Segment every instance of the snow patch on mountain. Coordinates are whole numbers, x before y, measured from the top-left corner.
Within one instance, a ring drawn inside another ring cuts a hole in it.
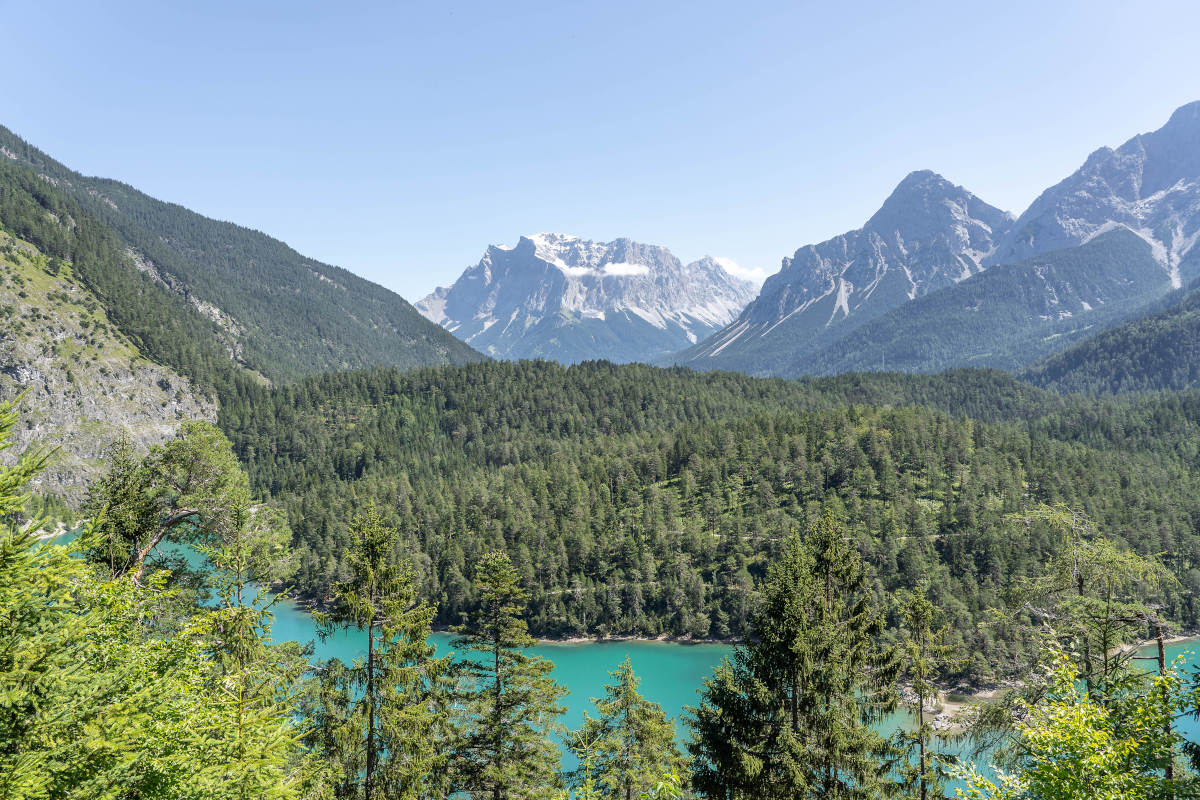
[[[547,357],[567,362],[604,357],[615,361],[648,360],[696,343],[733,320],[754,296],[754,284],[729,274],[717,259],[708,257],[685,266],[666,249],[621,239],[610,242],[596,242],[565,234],[543,233],[521,237],[515,246],[489,246],[480,262],[463,273],[453,286],[439,288],[415,305],[422,314],[487,354],[502,358]]]

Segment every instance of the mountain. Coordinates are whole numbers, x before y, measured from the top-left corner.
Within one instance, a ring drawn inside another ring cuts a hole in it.
[[[1200,279],[1186,289],[1175,293],[1166,308],[1104,331],[1047,358],[1026,370],[1020,377],[1037,386],[1065,393],[1080,392],[1117,394],[1183,390],[1200,387]],[[1200,250],[1192,250],[1192,258],[1183,260],[1183,265],[1198,268]]]
[[[753,296],[753,284],[729,275],[714,258],[705,258],[685,266],[665,248],[621,239],[606,243],[553,233],[522,236],[514,247],[490,246],[478,264],[466,270],[452,286],[440,288],[416,304],[422,314],[483,353],[504,359],[543,358],[567,363],[604,358],[616,362],[648,361],[699,341],[730,322]]]
[[[804,374],[822,375],[880,369],[914,372],[934,372],[953,367],[980,367],[1015,370],[1128,317],[1171,290],[1169,280],[1148,243],[1128,229],[1112,229],[1083,245],[1036,256],[1014,264],[995,266],[954,286],[923,296],[863,325],[818,352],[779,365],[778,374],[786,376]]]
[[[784,258],[781,271],[767,280],[758,296],[727,329],[667,361],[703,368],[724,368],[776,375],[781,362],[792,363],[869,320],[910,301],[978,274],[998,241],[1012,223],[1012,217],[929,170],[909,174],[863,227],[821,243],[800,248],[791,258]]]
[[[1147,241],[1176,289],[1196,275],[1182,275],[1181,264],[1200,236],[1200,100],[1178,108],[1160,130],[1135,136],[1116,150],[1104,147],[1091,154],[1081,168],[1060,183],[1045,191],[1017,220],[988,259],[989,264],[1006,263],[1084,243],[1115,227],[1127,228]]]
[[[156,200],[119,181],[83,176],[52,159],[0,126],[0,162],[10,166],[0,178],[11,185],[22,168],[46,184],[22,190],[37,195],[52,190],[69,198],[86,215],[117,236],[123,248],[127,270],[140,272],[179,297],[219,328],[226,347],[239,363],[275,382],[327,370],[376,365],[411,367],[431,364],[462,363],[480,359],[480,355],[427,321],[403,298],[346,270],[306,258],[274,238],[236,224],[209,219],[180,206]]]
[[[36,493],[58,496],[76,508],[83,499],[85,485],[100,474],[104,449],[122,437],[142,450],[170,438],[183,420],[200,418],[216,421],[216,403],[204,398],[187,379],[171,369],[149,361],[128,338],[120,332],[94,293],[77,277],[71,264],[43,253],[33,245],[0,230],[0,400],[11,400],[24,392],[20,408],[22,423],[15,431],[15,448],[0,455],[0,462],[9,463],[28,446],[53,443],[58,449],[47,469],[33,480]]]

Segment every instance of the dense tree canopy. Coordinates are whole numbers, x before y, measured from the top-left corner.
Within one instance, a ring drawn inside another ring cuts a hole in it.
[[[804,531],[827,512],[842,520],[867,565],[875,597],[928,580],[957,647],[973,655],[960,672],[981,677],[1001,672],[1028,647],[1019,632],[978,626],[988,608],[1003,606],[1018,576],[1034,576],[1065,539],[1046,521],[1018,522],[1013,517],[1044,503],[1071,503],[1116,541],[1144,554],[1161,553],[1181,584],[1162,595],[1170,616],[1192,626],[1198,620],[1194,590],[1200,588],[1198,514],[1190,499],[1197,491],[1200,396],[1190,394],[1110,403],[1047,394],[996,373],[966,371],[938,376],[850,376],[802,383],[595,363],[565,368],[540,361],[399,372],[380,370],[318,377],[225,405],[220,422],[248,470],[254,490],[270,495],[287,510],[300,560],[298,588],[319,597],[345,573],[346,521],[354,507],[373,500],[402,532],[404,549],[416,555],[419,591],[437,604],[440,624],[456,624],[477,602],[473,568],[486,551],[504,550],[529,593],[529,628],[541,635],[617,634],[733,637],[741,633],[756,602],[756,586],[789,531]]]

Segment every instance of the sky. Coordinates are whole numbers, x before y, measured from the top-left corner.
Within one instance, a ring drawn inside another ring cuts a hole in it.
[[[0,124],[79,172],[120,179],[154,196],[279,237],[306,255],[350,269],[415,301],[478,261],[488,244],[514,244],[519,235],[552,230],[604,241],[621,236],[667,247],[686,262],[707,254],[729,259],[758,280],[797,249],[861,226],[909,171],[931,168],[995,205],[1018,214],[1043,190],[1075,170],[1092,150],[1162,126],[1174,108],[1200,97],[1200,3],[1054,0],[991,2],[623,2],[468,3],[274,2],[78,2],[0,0]]]

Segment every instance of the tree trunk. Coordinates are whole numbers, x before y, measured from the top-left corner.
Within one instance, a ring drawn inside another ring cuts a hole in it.
[[[140,584],[144,569],[144,561],[170,530],[193,516],[198,516],[200,512],[194,509],[177,509],[169,514],[160,525],[158,530],[145,546],[131,555],[127,563],[119,574],[131,574],[134,582]]]
[[[1167,761],[1165,767],[1165,777],[1168,783],[1168,798],[1174,798],[1174,749],[1169,743],[1172,734],[1169,693],[1168,688],[1165,683],[1161,687],[1165,725],[1165,733],[1168,743]],[[1155,620],[1158,665],[1160,677],[1165,675],[1166,669],[1164,628],[1161,620]]]
[[[373,615],[368,627],[369,637],[368,641],[367,678],[366,698],[368,705],[368,720],[366,762],[364,785],[364,800],[371,800],[373,776],[375,765],[375,699],[374,676],[374,633],[375,621]]]
[[[918,729],[919,745],[919,764],[920,774],[919,778],[920,796],[921,800],[927,800],[926,765],[926,748],[923,704],[924,706],[924,697],[918,693],[918,717],[919,725]]]

